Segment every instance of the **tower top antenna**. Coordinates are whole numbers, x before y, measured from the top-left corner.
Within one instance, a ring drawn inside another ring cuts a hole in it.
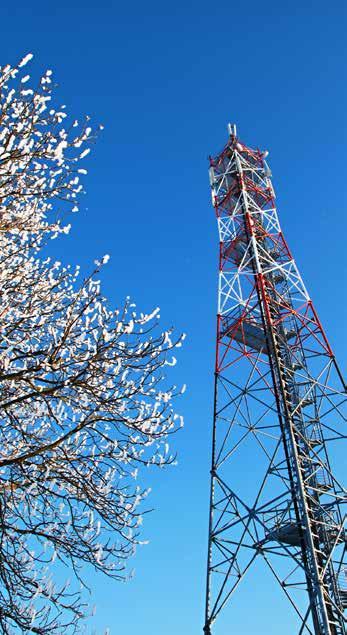
[[[235,137],[237,136],[237,131],[236,124],[228,123],[228,132],[230,136]]]

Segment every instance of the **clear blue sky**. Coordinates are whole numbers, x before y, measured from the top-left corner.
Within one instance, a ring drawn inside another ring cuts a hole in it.
[[[218,151],[226,140],[226,122],[236,120],[243,142],[269,150],[282,225],[332,343],[344,367],[347,308],[343,292],[346,278],[346,4],[342,1],[290,2],[219,1],[133,2],[42,2],[3,2],[0,47],[1,64],[15,61],[30,50],[35,54],[35,71],[51,67],[59,84],[58,94],[73,115],[87,113],[106,127],[88,163],[87,193],[80,213],[75,215],[72,235],[54,246],[59,257],[87,268],[94,258],[108,252],[112,256],[104,276],[104,290],[115,305],[129,294],[143,311],[160,305],[163,323],[188,334],[176,373],[177,380],[189,386],[180,406],[186,420],[186,428],[174,441],[179,452],[179,466],[164,473],[145,473],[146,481],[154,487],[150,502],[157,510],[146,518],[143,537],[151,541],[135,557],[136,578],[126,586],[91,576],[97,612],[86,632],[101,635],[108,625],[111,635],[190,635],[202,633],[207,527],[217,270],[217,232],[208,188],[207,155]],[[270,623],[255,584],[252,598],[242,597],[222,635],[291,635],[293,631],[282,610],[274,611]]]

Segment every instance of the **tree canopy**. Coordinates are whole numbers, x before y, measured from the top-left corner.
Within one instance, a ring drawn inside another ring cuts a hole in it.
[[[33,56],[27,55],[17,66],[2,66],[0,73],[0,328],[1,332],[0,353],[1,415],[0,426],[0,626],[3,632],[53,633],[74,632],[86,609],[81,585],[86,564],[116,579],[124,578],[128,559],[140,538],[142,502],[148,493],[137,480],[138,469],[145,465],[166,465],[174,460],[168,449],[168,436],[182,425],[181,417],[173,412],[172,401],[178,391],[167,386],[163,370],[176,362],[171,351],[181,345],[182,338],[173,340],[171,331],[161,331],[158,326],[158,308],[150,314],[140,314],[128,299],[120,309],[112,309],[101,293],[99,273],[109,256],[97,261],[93,272],[82,281],[80,271],[46,257],[50,239],[69,233],[70,226],[60,219],[77,210],[85,169],[80,167],[96,134],[88,120],[70,122],[64,107],[55,109],[52,103],[52,73],[48,70],[33,89],[23,69]],[[75,582],[68,584],[61,581],[65,567],[74,573]]]

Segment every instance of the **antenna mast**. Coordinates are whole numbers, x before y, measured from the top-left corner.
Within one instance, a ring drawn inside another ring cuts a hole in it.
[[[295,627],[291,633],[318,635],[346,635],[347,581],[346,534],[345,525],[347,496],[332,462],[346,438],[346,388],[340,371],[316,312],[282,232],[277,214],[270,170],[266,162],[267,153],[247,147],[237,137],[236,126],[228,124],[229,138],[222,152],[210,160],[210,179],[220,241],[216,357],[206,603],[204,635],[218,634],[218,619],[228,607],[232,621],[232,604],[237,601],[237,589],[251,573],[253,563],[260,558],[292,606]]]

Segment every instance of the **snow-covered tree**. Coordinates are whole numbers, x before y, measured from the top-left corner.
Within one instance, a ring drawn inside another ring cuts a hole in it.
[[[174,364],[172,349],[181,345],[181,340],[173,342],[169,333],[158,330],[158,309],[150,315],[136,313],[134,306],[127,300],[121,310],[112,310],[101,293],[98,273],[109,257],[97,262],[93,274],[79,283],[79,272],[46,257],[50,239],[68,233],[70,226],[59,220],[78,208],[78,197],[82,190],[80,179],[86,172],[80,165],[95,135],[87,121],[68,123],[64,107],[55,110],[50,102],[52,90],[51,70],[42,76],[36,88],[28,88],[29,77],[23,69],[32,56],[28,54],[16,67],[4,66],[0,72],[0,394],[0,630],[5,633],[73,633],[85,609],[82,578],[87,564],[115,579],[124,578],[127,561],[139,539],[142,503],[147,493],[136,481],[138,469],[145,465],[165,465],[173,461],[168,452],[167,438],[182,424],[171,405],[177,390],[165,387],[164,366]],[[65,567],[75,582],[63,583]]]

